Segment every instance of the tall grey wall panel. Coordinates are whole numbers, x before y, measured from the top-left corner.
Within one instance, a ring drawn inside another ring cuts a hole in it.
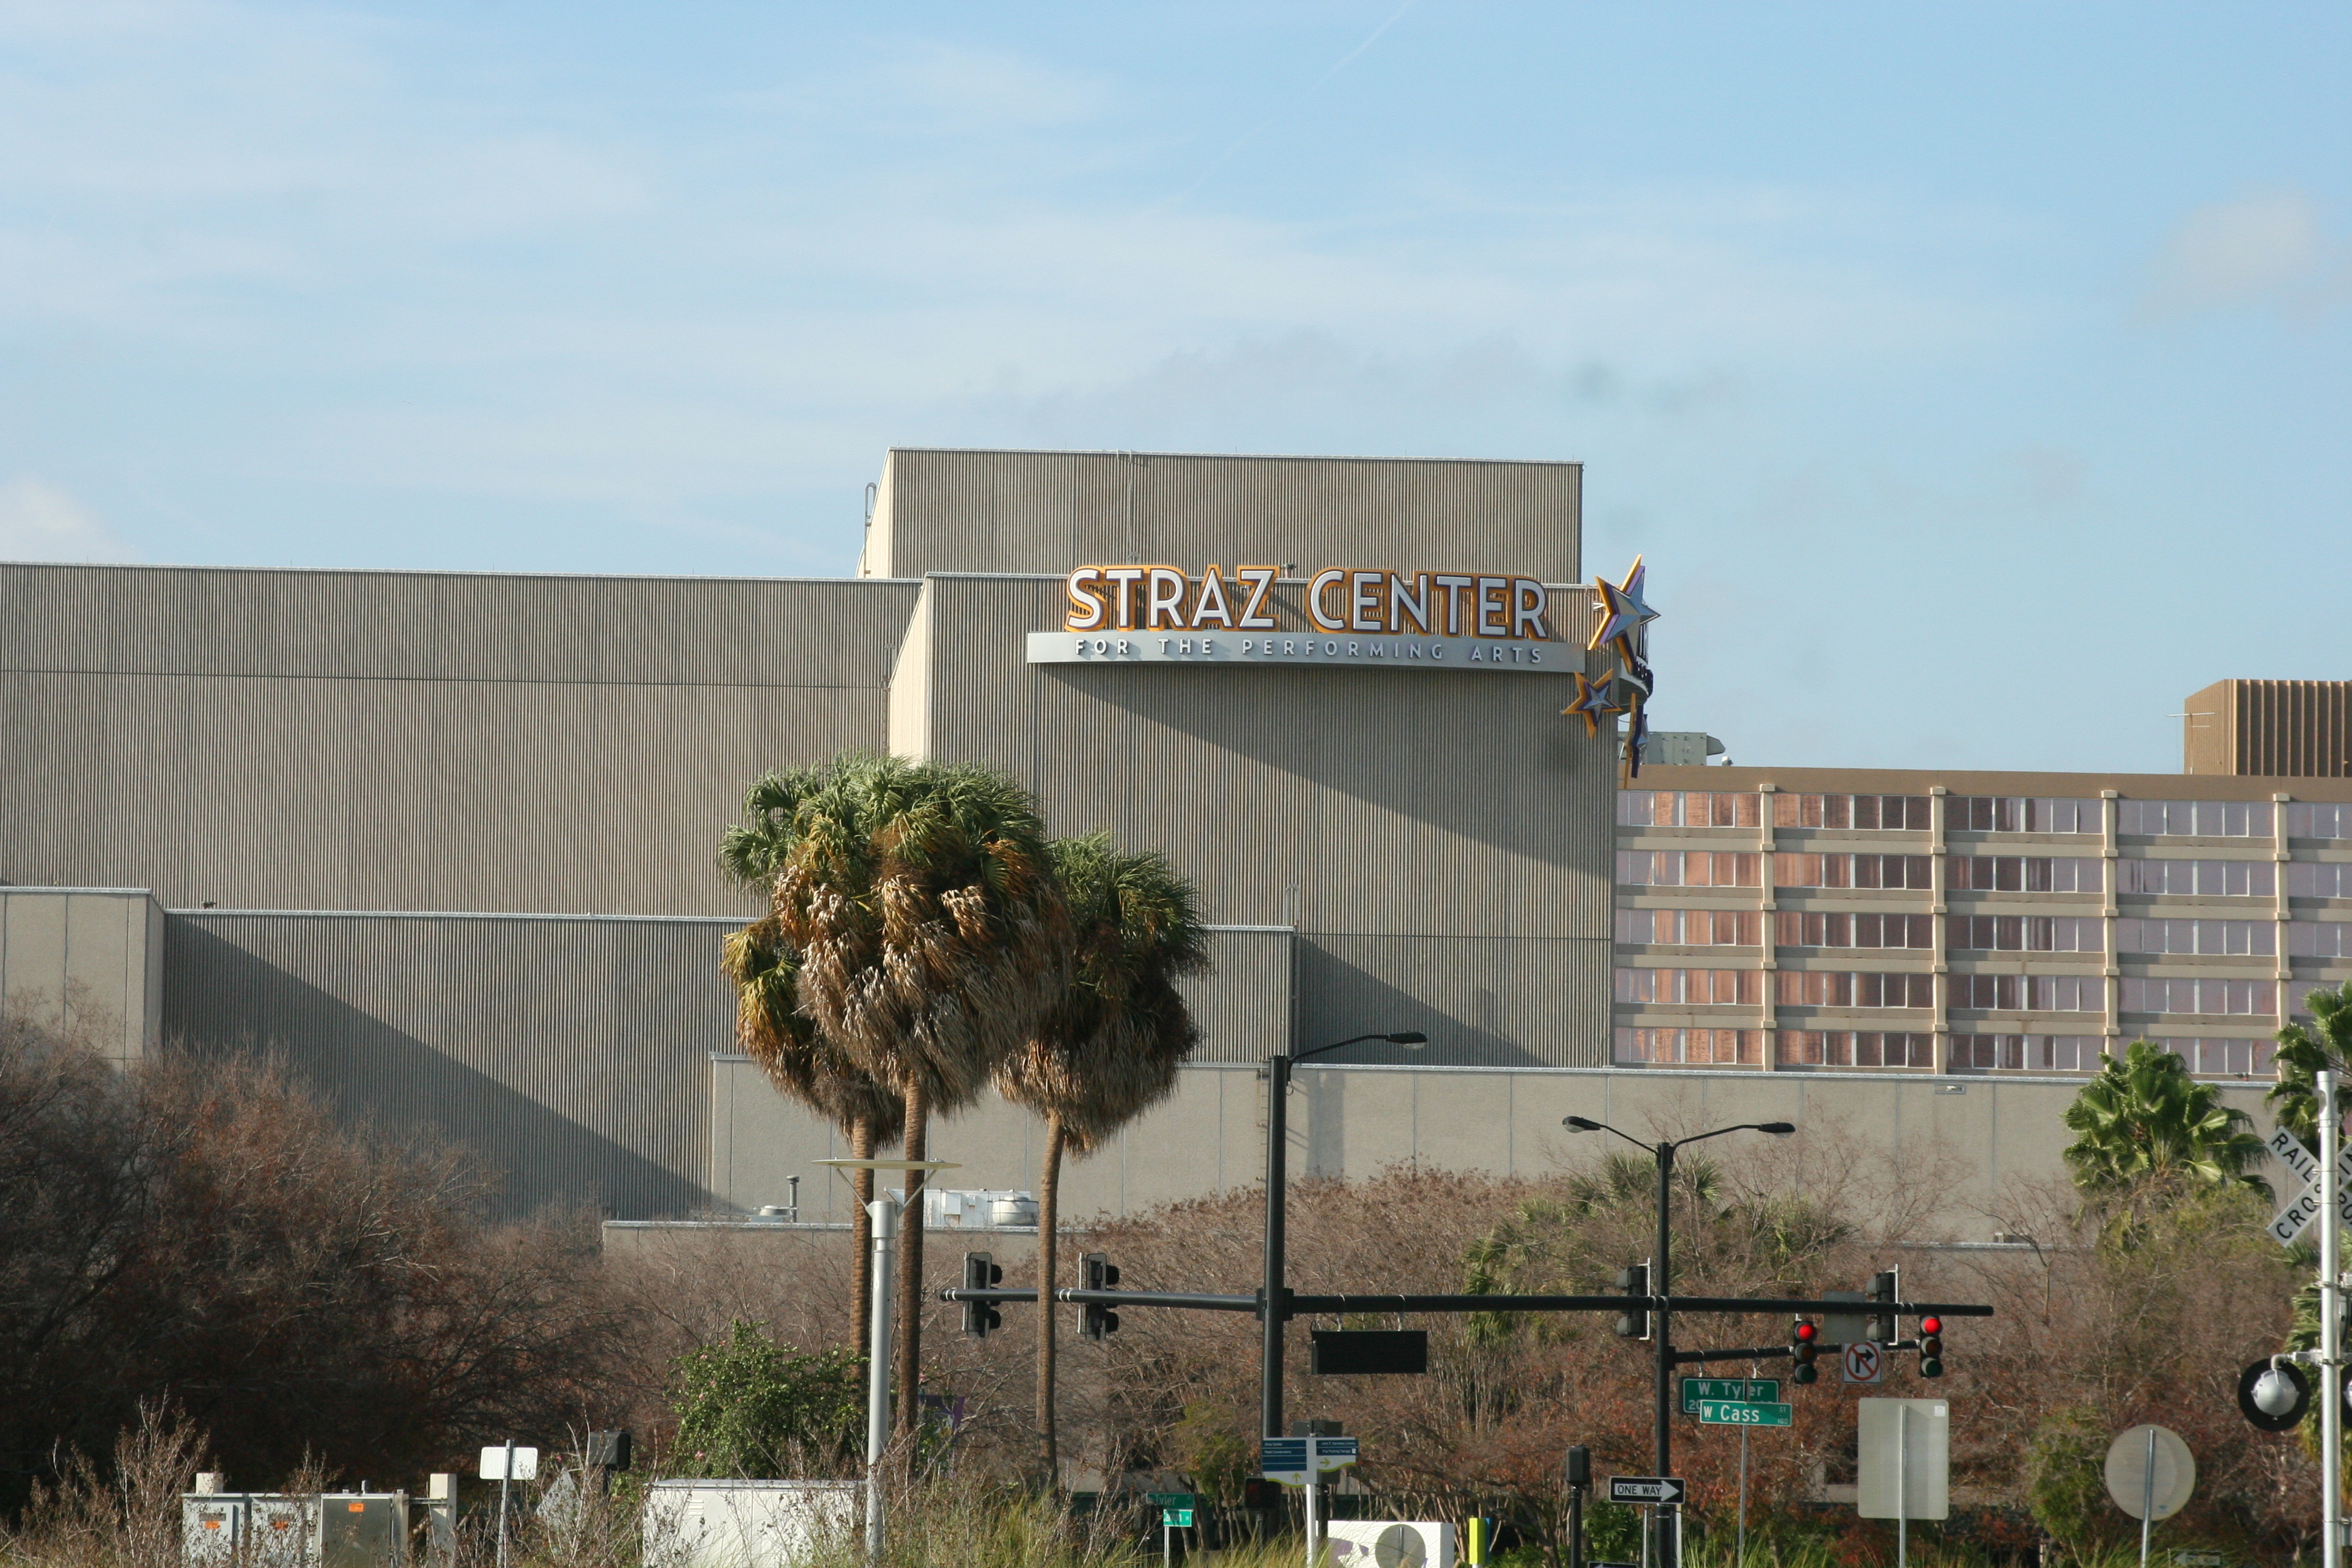
[[[443,574],[0,566],[0,732],[36,737],[0,791],[0,883],[151,886],[168,906],[705,914],[744,907],[712,866],[713,849],[749,779],[766,768],[886,743],[887,682],[919,584],[485,577]]]
[[[363,910],[449,908],[495,911],[707,914],[746,907],[713,864],[719,832],[738,815],[743,784],[770,765],[814,761],[845,746],[882,744],[886,694],[878,689],[661,687],[500,682],[0,674],[0,731],[45,738],[24,753],[0,808],[0,880],[20,884],[151,884],[167,905]]]
[[[886,463],[888,517],[869,544],[866,570],[903,578],[946,572],[1064,573],[1080,563],[1107,561],[1320,565],[1528,572],[1554,582],[1580,580],[1580,467],[1576,464],[1364,458],[1240,458],[1193,455],[964,451],[900,448]],[[1432,558],[1441,540],[1446,559]]]
[[[1288,929],[1211,928],[1208,943],[1213,968],[1208,974],[1182,982],[1180,987],[1203,1037],[1192,1060],[1202,1063],[1261,1063],[1270,1055],[1289,1048],[1296,938]]]
[[[474,1149],[509,1174],[501,1206],[514,1215],[551,1204],[593,1204],[622,1218],[679,1215],[707,1203],[709,1053],[732,1045],[731,999],[716,969],[727,921],[246,914],[175,910],[168,917],[163,1004],[165,1036],[196,1049],[275,1048],[348,1116],[395,1132],[426,1130]]]
[[[926,755],[992,763],[1034,783],[1056,833],[1109,828],[1128,842],[1163,850],[1202,887],[1207,917],[1223,924],[1295,925],[1302,935],[1297,1027],[1303,1046],[1370,1031],[1423,1027],[1433,1044],[1414,1059],[1436,1065],[1584,1065],[1606,1061],[1615,780],[1612,749],[1559,715],[1570,689],[1568,678],[1510,673],[1026,664],[1025,636],[1058,616],[1059,585],[1052,580],[934,576],[928,587]]]
[[[344,572],[0,564],[0,669],[730,686],[882,686],[919,584],[872,581],[581,577],[442,573]]]

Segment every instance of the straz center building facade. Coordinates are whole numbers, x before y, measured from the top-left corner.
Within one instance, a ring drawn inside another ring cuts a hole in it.
[[[1071,1202],[1118,1209],[1253,1181],[1262,1161],[1256,1064],[1276,1048],[1417,1028],[1424,1051],[1350,1049],[1350,1071],[1301,1075],[1303,1168],[1359,1171],[1457,1143],[1500,1168],[1537,1166],[1564,1110],[1558,1073],[1608,1062],[1614,765],[1610,746],[1559,716],[1588,636],[1575,465],[898,451],[887,458],[855,579],[731,581],[14,565],[0,568],[0,707],[14,758],[0,802],[0,986],[115,1015],[126,1057],[165,1041],[278,1047],[358,1117],[446,1130],[508,1169],[512,1205],[582,1200],[631,1218],[778,1204],[831,1142],[737,1057],[718,948],[751,906],[715,869],[714,847],[757,773],[860,748],[997,765],[1037,791],[1052,829],[1160,849],[1198,881],[1215,931],[1215,972],[1192,988],[1208,1038],[1177,1100],[1078,1173]],[[959,1186],[1031,1186],[1036,1130],[992,1101],[937,1135]],[[824,1180],[803,1184],[810,1217],[841,1205]]]

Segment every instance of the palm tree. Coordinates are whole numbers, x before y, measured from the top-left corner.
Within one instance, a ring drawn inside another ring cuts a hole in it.
[[[796,1002],[798,960],[772,914],[725,940],[721,970],[738,990],[737,1033],[740,1045],[780,1091],[807,1106],[843,1131],[854,1158],[865,1160],[898,1140],[903,1126],[903,1102],[820,1036]],[[774,879],[791,847],[798,803],[816,790],[819,774],[808,769],[765,773],[746,791],[743,823],[727,829],[720,843],[719,865],[731,879],[772,900]],[[877,1183],[871,1169],[851,1173],[859,1209],[851,1237],[856,1247],[853,1354],[866,1354],[870,1326],[872,1259],[869,1211]]]
[[[1006,1058],[995,1072],[1001,1093],[1045,1120],[1045,1139],[1039,1180],[1037,1405],[1042,1461],[1049,1484],[1057,1472],[1055,1397],[1055,1317],[1051,1298],[1057,1280],[1058,1183],[1064,1156],[1083,1157],[1174,1088],[1179,1065],[1197,1046],[1201,1034],[1173,982],[1206,971],[1209,961],[1194,887],[1156,852],[1121,852],[1106,833],[1053,843],[1053,865],[1069,911],[1072,963],[1066,986],[1020,1050]]]
[[[1003,1059],[1022,1046],[1066,982],[1068,923],[1034,798],[1003,775],[982,767],[849,752],[815,770],[793,805],[789,846],[780,857],[772,905],[780,936],[800,958],[794,984],[798,1010],[861,1071],[900,1097],[906,1158],[925,1159],[929,1116],[970,1105]],[[915,1429],[919,1394],[923,1258],[919,1175],[909,1174],[898,1285],[899,1432]]]
[[[854,1159],[867,1160],[899,1138],[904,1123],[903,1100],[864,1072],[843,1052],[825,1040],[797,1005],[795,979],[800,963],[771,916],[729,936],[723,944],[722,969],[738,992],[737,1039],[778,1090],[809,1108],[844,1133]],[[872,1272],[870,1205],[876,1188],[873,1170],[857,1168],[851,1173],[860,1207],[852,1235],[856,1247],[853,1354],[865,1355],[870,1329]]]
[[[2110,1058],[2062,1116],[2077,1139],[2063,1152],[2078,1186],[2094,1194],[2116,1194],[2157,1178],[2189,1178],[2217,1185],[2242,1185],[2268,1194],[2268,1184],[2247,1170],[2266,1154],[2263,1141],[2244,1128],[2250,1117],[2223,1104],[2216,1089],[2191,1079],[2181,1058],[2147,1040],[2134,1041],[2121,1058]]]
[[[2352,981],[2336,990],[2311,991],[2305,999],[2314,1015],[2314,1030],[2291,1022],[2275,1035],[2277,1083],[2265,1097],[2265,1105],[2272,1109],[2279,1125],[2287,1129],[2315,1154],[2318,1147],[2318,1113],[2315,1077],[2319,1070],[2332,1070],[2341,1075],[2352,1069]]]

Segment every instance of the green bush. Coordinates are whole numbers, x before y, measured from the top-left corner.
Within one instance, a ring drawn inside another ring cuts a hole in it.
[[[2115,1545],[2114,1512],[2105,1490],[2104,1462],[2110,1437],[2094,1412],[2078,1406],[2056,1411],[2036,1429],[2027,1447],[2024,1468],[2028,1505],[2036,1522],[2077,1562],[2089,1562]]]
[[[725,1479],[774,1479],[823,1476],[843,1470],[859,1452],[864,1414],[863,1360],[840,1350],[810,1354],[772,1342],[756,1323],[737,1320],[727,1340],[686,1352],[674,1363],[672,1402],[678,1424],[673,1463],[677,1474]]]

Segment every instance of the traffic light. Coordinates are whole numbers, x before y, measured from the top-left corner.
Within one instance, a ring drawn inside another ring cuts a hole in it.
[[[1936,1378],[1943,1375],[1942,1347],[1940,1337],[1941,1326],[1940,1318],[1927,1316],[1920,1320],[1919,1361],[1919,1375],[1923,1378]]]
[[[969,1252],[964,1255],[963,1286],[967,1290],[991,1289],[1002,1283],[1003,1268],[992,1263],[992,1254],[985,1252]],[[963,1305],[962,1329],[966,1334],[982,1339],[1003,1325],[996,1302],[966,1300]]]
[[[1617,1320],[1615,1331],[1619,1337],[1646,1341],[1651,1337],[1650,1314],[1646,1307],[1622,1313]],[[1621,1270],[1616,1278],[1619,1295],[1645,1297],[1649,1295],[1649,1269],[1647,1265],[1635,1265]]]
[[[1867,1298],[1874,1303],[1884,1303],[1886,1309],[1870,1313],[1867,1338],[1882,1345],[1894,1344],[1900,1338],[1895,1314],[1891,1309],[1899,1300],[1899,1270],[1890,1269],[1875,1273]]]
[[[1819,1328],[1811,1321],[1801,1318],[1795,1321],[1791,1332],[1794,1368],[1792,1376],[1795,1383],[1801,1385],[1814,1384],[1818,1378],[1817,1358]]]
[[[1101,1253],[1088,1253],[1082,1256],[1082,1286],[1087,1290],[1109,1290],[1118,1288],[1121,1271]],[[1082,1339],[1101,1342],[1118,1330],[1119,1322],[1117,1311],[1108,1305],[1088,1302],[1082,1305]]]

